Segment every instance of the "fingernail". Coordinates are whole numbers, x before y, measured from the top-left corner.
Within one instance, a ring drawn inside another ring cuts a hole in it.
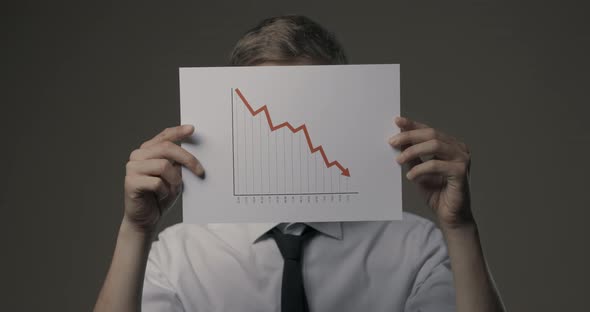
[[[199,163],[198,165],[197,163],[196,169],[196,173],[198,176],[202,176],[204,174],[204,170],[203,166]]]
[[[193,131],[194,130],[194,126],[192,125],[183,125],[183,130],[189,132],[189,131]]]

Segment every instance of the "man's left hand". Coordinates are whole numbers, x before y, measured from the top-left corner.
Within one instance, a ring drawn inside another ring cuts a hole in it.
[[[425,196],[428,204],[437,215],[441,228],[454,228],[473,223],[473,219],[470,204],[470,195],[468,179],[470,163],[470,153],[466,144],[453,137],[426,125],[403,117],[396,117],[393,123],[400,128],[401,132],[388,139],[391,146],[401,151],[396,160],[399,164],[407,164],[409,170],[406,175],[409,180],[415,182]]]

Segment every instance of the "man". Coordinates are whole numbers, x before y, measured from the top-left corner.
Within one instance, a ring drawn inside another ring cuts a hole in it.
[[[409,167],[407,178],[418,186],[438,218],[440,231],[428,220],[406,213],[402,221],[378,222],[312,222],[308,223],[175,225],[162,232],[158,241],[151,244],[152,235],[163,214],[181,193],[182,180],[180,166],[185,166],[198,176],[204,176],[204,166],[192,155],[174,143],[191,135],[195,129],[191,124],[166,129],[131,153],[126,169],[124,213],[111,266],[95,307],[96,311],[168,311],[493,311],[504,311],[483,257],[476,224],[471,213],[468,177],[470,154],[466,145],[451,136],[408,118],[396,117],[393,124],[402,130],[390,138],[389,145],[402,151],[396,161]],[[300,16],[284,16],[265,20],[240,39],[231,56],[231,65],[255,66],[262,65],[343,64],[347,62],[342,48],[332,35],[310,19]]]

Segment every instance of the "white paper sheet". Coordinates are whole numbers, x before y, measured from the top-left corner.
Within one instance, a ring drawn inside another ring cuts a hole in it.
[[[181,124],[194,124],[196,131],[190,141],[181,145],[200,160],[206,171],[206,179],[200,179],[183,167],[183,220],[189,223],[386,220],[402,219],[401,166],[395,162],[396,151],[387,144],[387,139],[399,131],[392,123],[392,118],[400,113],[399,65],[339,65],[335,66],[273,66],[194,68],[180,68]]]

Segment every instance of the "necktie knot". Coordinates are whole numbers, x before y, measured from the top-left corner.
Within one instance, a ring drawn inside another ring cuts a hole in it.
[[[272,233],[274,237],[276,243],[282,255],[285,260],[291,260],[300,261],[302,256],[303,250],[303,245],[305,241],[313,235],[314,231],[307,227],[302,235],[298,235],[286,234],[282,233],[279,229],[275,228]]]

